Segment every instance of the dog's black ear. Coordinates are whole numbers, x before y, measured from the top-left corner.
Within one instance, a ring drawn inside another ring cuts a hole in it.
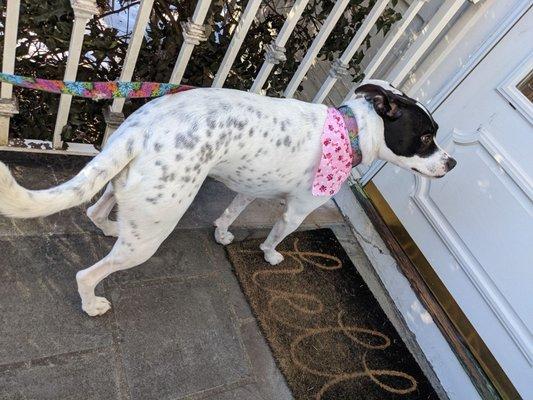
[[[396,100],[398,96],[378,85],[370,84],[365,84],[357,88],[355,92],[357,94],[363,94],[366,99],[372,103],[375,110],[382,118],[385,118],[391,121],[398,119],[402,116],[402,112]]]

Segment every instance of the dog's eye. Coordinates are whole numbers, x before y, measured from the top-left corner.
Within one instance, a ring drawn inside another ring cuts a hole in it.
[[[432,142],[433,138],[432,134],[426,134],[422,136],[421,136],[420,140],[421,140],[422,145],[426,146],[430,144]]]

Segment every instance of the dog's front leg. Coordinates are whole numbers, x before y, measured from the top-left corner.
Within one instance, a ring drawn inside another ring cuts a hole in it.
[[[241,194],[237,194],[237,195],[223,213],[214,223],[216,227],[215,232],[215,240],[221,244],[226,245],[232,242],[234,237],[232,233],[228,231],[229,226],[231,225],[240,214],[255,198],[253,197]]]
[[[281,219],[277,221],[265,241],[259,246],[264,253],[264,259],[272,265],[275,265],[283,261],[283,257],[281,253],[277,252],[275,249],[280,242],[288,235],[298,228],[298,227],[311,212],[329,200],[329,197],[315,197],[310,194],[296,198],[291,198],[287,200],[286,208]]]

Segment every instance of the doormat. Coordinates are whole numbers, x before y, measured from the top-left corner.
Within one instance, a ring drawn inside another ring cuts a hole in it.
[[[342,400],[439,399],[435,392],[401,339],[330,229],[322,229],[295,233],[285,239],[278,249],[286,259],[278,265],[272,266],[264,261],[259,240],[249,240],[227,246],[227,250],[239,282],[293,394],[296,400]]]

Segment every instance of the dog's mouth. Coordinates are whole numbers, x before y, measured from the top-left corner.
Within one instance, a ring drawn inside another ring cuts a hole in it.
[[[413,167],[412,170],[425,177],[438,179],[444,177],[445,175],[446,174],[436,175],[429,175],[422,172],[416,168]]]

